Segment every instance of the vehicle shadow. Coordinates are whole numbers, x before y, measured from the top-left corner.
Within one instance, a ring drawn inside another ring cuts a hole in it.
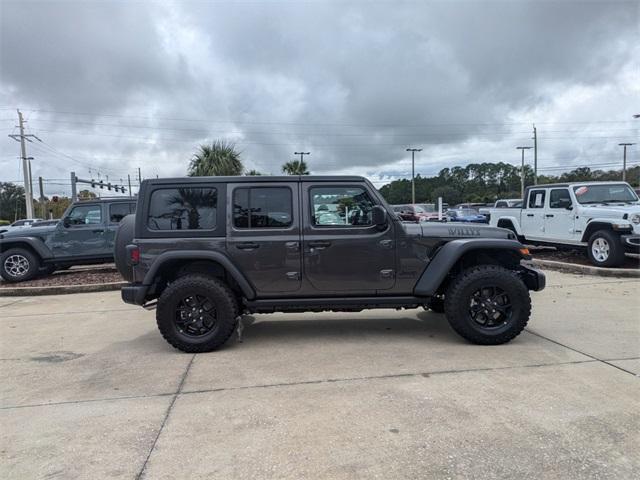
[[[343,341],[368,343],[375,341],[409,339],[421,341],[435,339],[440,343],[464,343],[464,341],[451,330],[444,316],[430,312],[422,312],[409,316],[395,317],[393,313],[388,317],[377,315],[368,318],[362,313],[355,314],[345,313],[317,314],[317,318],[298,319],[295,314],[279,315],[275,318],[270,315],[248,315],[243,317],[243,325],[242,342],[290,342]],[[230,344],[239,344],[235,334],[230,340]]]

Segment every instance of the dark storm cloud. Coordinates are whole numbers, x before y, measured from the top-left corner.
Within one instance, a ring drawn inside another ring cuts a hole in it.
[[[529,138],[530,122],[627,119],[632,112],[619,87],[630,83],[621,73],[637,62],[638,8],[637,2],[196,2],[174,3],[122,2],[25,2],[2,3],[1,84],[2,104],[32,109],[125,115],[121,117],[76,116],[42,112],[31,112],[31,125],[72,155],[123,175],[137,165],[160,175],[182,174],[197,142],[223,137],[237,141],[249,167],[275,174],[296,148],[310,149],[312,171],[322,173],[359,169],[362,173],[394,175],[406,170],[405,146],[416,144],[426,147],[421,160],[424,174],[458,162],[504,160],[502,152]],[[546,159],[577,157],[587,149],[599,148],[609,156],[613,150],[588,143],[569,145],[558,139],[544,144]],[[579,112],[571,91],[588,99]],[[203,119],[190,122],[169,119]]]

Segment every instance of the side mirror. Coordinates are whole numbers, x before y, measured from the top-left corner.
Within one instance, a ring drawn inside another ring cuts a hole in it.
[[[377,205],[372,207],[372,223],[379,227],[386,225],[387,221],[387,211],[381,206]]]
[[[71,223],[69,217],[64,217],[62,222],[64,227],[66,228],[70,227]]]

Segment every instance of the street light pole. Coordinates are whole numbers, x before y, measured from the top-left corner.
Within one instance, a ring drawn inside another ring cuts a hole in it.
[[[521,196],[524,201],[525,180],[524,165],[525,167],[524,160],[524,151],[533,148],[533,147],[528,146],[524,147],[520,146],[521,147],[516,147],[519,151],[520,149],[522,153],[521,164]]]
[[[619,143],[618,145],[623,147],[623,166],[622,177],[622,181],[626,181],[626,159],[627,147],[629,146],[636,145],[633,143]]]
[[[295,155],[300,155],[300,161],[302,164],[304,156],[305,155],[310,155],[310,152],[294,152]]]
[[[412,204],[416,204],[415,193],[415,152],[419,152],[423,150],[420,148],[408,148],[405,150],[412,153],[412,173],[411,177],[412,187]]]

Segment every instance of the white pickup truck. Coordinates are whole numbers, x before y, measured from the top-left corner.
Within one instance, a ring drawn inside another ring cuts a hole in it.
[[[490,225],[511,229],[520,240],[530,244],[577,247],[585,247],[590,260],[594,265],[610,267],[622,264],[625,259],[625,251],[640,252],[640,200],[630,185],[624,182],[580,182],[578,183],[552,184],[532,186],[526,189],[522,208],[496,208],[490,210]]]

